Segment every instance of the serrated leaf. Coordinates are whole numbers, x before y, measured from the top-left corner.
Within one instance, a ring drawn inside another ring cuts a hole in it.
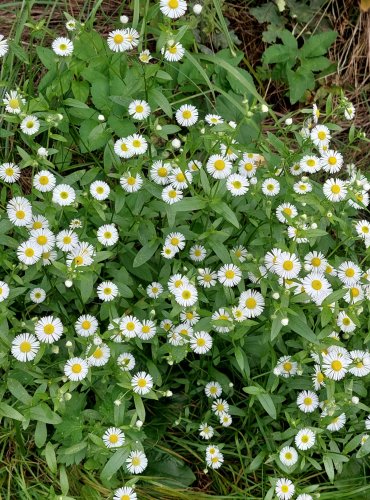
[[[311,57],[317,57],[325,54],[337,38],[338,33],[334,31],[327,31],[315,35],[311,35],[305,42],[303,46],[300,50],[300,55],[304,58]]]

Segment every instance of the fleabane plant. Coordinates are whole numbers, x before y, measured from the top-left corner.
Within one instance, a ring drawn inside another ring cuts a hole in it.
[[[368,324],[370,224],[367,220],[370,182],[338,149],[336,118],[354,119],[354,108],[343,96],[334,106],[330,98],[323,115],[314,106],[311,118],[275,123],[275,129],[247,140],[249,129],[257,126],[251,117],[268,111],[242,70],[222,60],[221,68],[210,70],[216,86],[205,91],[205,64],[189,52],[193,39],[189,29],[195,20],[184,0],[164,0],[147,12],[140,26],[113,27],[106,38],[69,18],[66,33],[54,39],[50,47],[37,47],[37,53],[46,69],[34,97],[17,88],[6,89],[3,100],[4,137],[11,137],[0,167],[2,212],[0,241],[3,246],[0,290],[2,367],[5,373],[0,415],[21,422],[24,433],[33,432],[37,448],[57,454],[58,464],[83,463],[115,491],[114,498],[137,498],[133,487],[140,474],[151,476],[159,459],[156,444],[174,424],[192,437],[194,449],[200,452],[199,466],[209,471],[235,463],[234,437],[255,427],[255,411],[273,439],[267,448],[259,431],[252,436],[248,449],[241,443],[242,466],[246,469],[258,454],[260,467],[268,467],[271,483],[268,497],[309,499],[319,485],[295,481],[323,468],[332,482],[353,453],[360,459],[370,452],[368,407],[364,399],[370,372]],[[217,72],[227,69],[242,88],[232,81],[227,100],[239,113],[231,112],[217,96]],[[151,23],[160,12],[164,19],[158,39],[152,40]],[[185,77],[193,65],[204,74]],[[7,44],[0,40],[1,56],[6,57]],[[28,172],[31,185],[22,181]]]

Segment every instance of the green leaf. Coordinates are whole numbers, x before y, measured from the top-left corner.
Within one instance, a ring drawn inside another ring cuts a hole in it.
[[[166,115],[170,118],[172,118],[173,112],[172,114],[172,109],[171,105],[168,100],[161,91],[157,88],[152,88],[149,92],[149,100],[153,100],[156,105],[163,110]]]
[[[266,49],[262,56],[262,60],[264,64],[269,64],[284,63],[288,61],[293,63],[296,58],[296,51],[291,49],[285,45],[279,44],[274,44]]]
[[[335,476],[333,462],[330,456],[324,454],[323,457],[323,461],[325,469],[326,472],[331,483],[332,482],[333,482]]]
[[[362,458],[366,456],[370,453],[370,439],[367,439],[364,444],[362,444],[356,455],[356,458]]]
[[[315,80],[312,71],[301,66],[295,71],[290,70],[292,69],[287,68],[287,75],[289,86],[290,101],[293,105],[303,97],[306,90],[312,90],[315,85]]]
[[[133,267],[139,267],[143,265],[145,263],[153,256],[160,244],[159,240],[154,240],[146,245],[140,249],[138,253],[137,253],[133,262]]]
[[[8,389],[14,397],[23,403],[27,405],[31,403],[32,402],[32,398],[30,395],[19,381],[15,379],[9,378],[7,381],[7,385]]]
[[[43,447],[47,438],[47,428],[45,423],[40,421],[39,420],[36,424],[35,433],[34,437],[36,446],[39,448]]]
[[[271,333],[271,341],[275,340],[275,339],[279,334],[283,326],[281,322],[282,317],[279,314],[278,317],[274,318],[272,322]]]
[[[84,272],[79,275],[78,279],[81,296],[82,301],[85,305],[86,304],[92,293],[94,285],[94,274],[91,272]]]
[[[129,451],[125,449],[119,449],[113,454],[104,467],[101,473],[101,477],[102,481],[106,481],[110,479],[124,464],[129,455]]]
[[[61,417],[52,411],[46,403],[40,403],[39,405],[29,409],[28,412],[29,414],[29,418],[33,420],[37,420],[45,423],[50,424],[56,425],[62,422]]]
[[[140,420],[144,422],[145,420],[145,407],[141,397],[137,394],[135,394],[133,395],[134,399],[135,407],[137,413]]]
[[[289,319],[289,327],[295,332],[302,337],[311,342],[315,344],[319,344],[315,334],[308,325],[304,322],[297,316],[291,316]]]
[[[39,58],[44,66],[49,70],[55,67],[56,65],[57,58],[55,54],[51,49],[37,45],[36,47],[36,51]]]
[[[326,297],[322,303],[323,306],[326,306],[336,302],[342,298],[348,291],[347,289],[341,289],[333,292]]]
[[[29,64],[29,59],[27,53],[22,47],[12,40],[11,40],[9,41],[8,41],[10,48],[12,52],[20,61],[26,64]]]
[[[292,51],[296,51],[298,48],[298,44],[296,39],[293,34],[289,31],[287,30],[283,30],[279,35],[285,46],[292,50]]]
[[[276,419],[277,415],[276,413],[276,409],[272,399],[270,395],[266,393],[261,393],[263,394],[257,394],[256,396],[260,403],[268,414],[272,417],[270,418]]]
[[[338,34],[334,31],[328,31],[315,35],[311,35],[305,42],[303,46],[300,50],[300,55],[304,58],[311,57],[315,57],[323,55],[327,52],[329,48],[336,39]]]
[[[4,416],[5,417],[10,418],[14,420],[23,421],[24,419],[23,415],[12,407],[5,403],[1,402],[0,405],[0,417]]]
[[[56,456],[53,445],[49,442],[48,442],[45,448],[45,458],[48,466],[51,472],[54,474],[57,472],[57,465]]]
[[[215,201],[211,206],[212,210],[222,216],[235,227],[240,228],[238,220],[233,210],[224,202],[222,202],[215,200]]]
[[[246,387],[243,387],[243,391],[247,393],[247,394],[254,395],[264,394],[265,392],[263,388],[256,386],[250,386]]]
[[[69,484],[68,477],[66,471],[65,466],[62,465],[60,468],[60,482],[61,490],[63,495],[67,495],[69,490]]]

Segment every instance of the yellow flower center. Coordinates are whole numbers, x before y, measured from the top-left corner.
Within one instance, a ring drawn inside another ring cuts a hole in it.
[[[168,51],[172,54],[176,54],[177,52],[177,47],[178,46],[174,45],[170,47],[169,46]]]
[[[81,327],[86,330],[90,328],[91,326],[91,322],[89,320],[85,320],[81,323]]]
[[[232,270],[227,270],[225,273],[225,277],[228,279],[233,279],[235,276],[235,272]]]
[[[121,146],[120,145],[122,151],[127,152],[128,150],[128,148],[126,144],[124,143],[122,143]]]
[[[220,159],[219,159],[214,162],[214,168],[219,171],[220,171],[224,170],[225,166],[225,161]]]
[[[97,359],[99,359],[103,357],[103,352],[101,348],[97,348],[93,354],[93,357]]]
[[[39,245],[45,245],[47,242],[48,241],[46,236],[45,235],[41,235],[37,237],[37,240],[36,240]]]
[[[303,402],[304,402],[304,405],[308,406],[312,405],[312,398],[308,397],[306,397]]]
[[[246,308],[250,309],[254,309],[256,307],[257,303],[255,299],[251,297],[245,301],[245,304]]]
[[[27,353],[31,351],[31,343],[27,341],[22,341],[19,347],[21,352],[23,353]]]
[[[25,218],[25,211],[21,210],[17,210],[15,216],[16,214],[16,218],[21,220]]]
[[[336,157],[332,156],[331,155],[328,159],[328,163],[331,165],[335,165],[337,162],[337,161]]]
[[[116,444],[117,443],[119,439],[117,434],[111,434],[109,437],[109,442],[113,444]]]
[[[76,374],[80,373],[82,371],[82,367],[81,364],[77,363],[76,363],[72,365],[72,372]]]
[[[186,300],[190,299],[191,297],[191,292],[188,290],[184,290],[182,293],[182,298]]]
[[[124,37],[120,34],[116,34],[113,38],[114,43],[119,45],[120,44],[124,41]]]
[[[104,236],[107,240],[108,239],[112,238],[112,233],[108,231],[107,230],[104,234]]]
[[[288,485],[285,485],[285,484],[281,486],[281,490],[283,493],[287,493],[289,490],[289,489]]]
[[[104,294],[106,295],[110,295],[112,292],[111,288],[108,287],[104,289]]]
[[[168,196],[173,199],[176,198],[177,194],[178,193],[174,190],[170,190],[168,193]]]
[[[61,50],[65,51],[67,49],[67,45],[63,43],[62,44],[61,43],[59,47],[60,49]]]
[[[205,339],[203,338],[198,338],[197,341],[197,346],[199,347],[203,347],[206,343]]]
[[[60,194],[60,197],[65,200],[66,199],[67,199],[69,195],[68,196],[68,192],[64,191],[63,190]]]
[[[334,194],[339,194],[341,190],[341,187],[337,184],[333,184],[331,188],[331,192]]]
[[[48,324],[44,326],[44,333],[48,335],[50,335],[54,333],[55,329],[54,325],[50,324]]]
[[[160,167],[157,172],[158,176],[161,177],[166,177],[168,172],[168,170],[164,167]]]
[[[308,165],[306,166],[313,167],[316,165],[316,161],[313,159],[308,159],[310,160],[307,160],[306,164]]]
[[[176,175],[176,180],[179,182],[184,182],[185,180],[185,175],[181,172]]]
[[[235,182],[234,180],[232,184],[235,189],[240,189],[242,186],[241,182],[237,180]]]
[[[102,186],[98,186],[96,189],[96,193],[99,194],[103,194],[104,192],[104,188]]]
[[[142,113],[144,111],[144,107],[141,105],[137,105],[135,108],[136,113]]]
[[[352,278],[354,276],[355,272],[353,268],[349,268],[345,271],[345,275],[348,277]]]
[[[284,371],[289,372],[291,371],[293,367],[292,363],[287,361],[287,362],[284,363],[283,366]]]
[[[348,317],[346,317],[343,319],[343,323],[345,326],[349,326],[351,321],[350,320]]]
[[[171,243],[173,246],[177,246],[180,242],[180,241],[177,237],[173,237],[172,239],[171,237]]]
[[[288,207],[285,207],[283,210],[283,211],[286,215],[291,216],[292,214],[292,209]]]
[[[335,371],[338,372],[342,369],[343,365],[342,365],[341,361],[337,360],[333,360],[331,364],[331,368]]]
[[[32,248],[27,248],[25,251],[26,258],[27,257],[33,257],[35,252],[34,253],[34,249]]]
[[[267,185],[267,190],[269,191],[273,191],[275,186],[273,186],[275,185],[271,183]]]
[[[188,119],[191,118],[192,114],[190,110],[186,110],[182,112],[182,115],[184,119]]]
[[[141,141],[137,139],[135,139],[132,143],[133,147],[138,148],[141,146]]]
[[[311,265],[315,267],[319,267],[321,263],[321,259],[317,257],[313,257],[311,261]]]
[[[132,331],[135,329],[135,325],[134,322],[128,322],[126,326],[127,330]]]
[[[358,288],[354,287],[352,287],[350,291],[351,291],[351,293],[352,297],[356,298],[357,297],[360,295],[360,290]]]
[[[285,457],[287,460],[291,460],[292,458],[292,454],[291,452],[287,452],[285,453]]]
[[[72,240],[70,236],[65,236],[63,239],[63,243],[66,244],[70,244]]]
[[[10,167],[9,167],[5,169],[5,174],[10,177],[11,175],[12,177],[14,173],[14,169]]]
[[[33,224],[33,229],[41,229],[42,227],[42,222],[38,221],[35,221]]]
[[[135,185],[136,181],[136,178],[135,178],[131,176],[127,178],[127,183],[131,186]]]
[[[146,387],[147,383],[146,379],[142,378],[141,378],[137,381],[137,385],[141,388],[142,388]]]
[[[30,129],[34,126],[34,122],[33,121],[29,121],[26,123],[26,127]]]
[[[150,331],[150,327],[148,325],[144,325],[142,328],[142,333],[149,333]]]
[[[83,263],[83,258],[82,256],[78,256],[74,258],[74,261],[77,266],[82,265]]]
[[[316,378],[318,382],[319,383],[321,384],[324,380],[324,375],[320,372],[318,372],[316,376]]]
[[[179,5],[179,1],[177,0],[169,0],[168,3],[168,7],[172,9],[177,9]]]
[[[19,105],[19,100],[17,98],[13,98],[9,100],[9,105],[12,109],[16,109],[19,108],[20,104]]]
[[[133,457],[131,462],[133,466],[139,466],[141,462],[140,458],[138,457]]]
[[[322,131],[319,131],[318,133],[318,137],[321,141],[325,140],[327,135],[326,136],[326,132]]]
[[[323,285],[322,286],[322,282],[319,280],[313,280],[311,284],[313,289],[317,291],[321,290]]]
[[[307,435],[303,435],[301,438],[301,442],[303,443],[307,443],[309,440],[309,436]]]
[[[283,265],[283,269],[287,271],[291,271],[292,270],[294,265],[292,261],[291,260],[288,260],[284,261]]]

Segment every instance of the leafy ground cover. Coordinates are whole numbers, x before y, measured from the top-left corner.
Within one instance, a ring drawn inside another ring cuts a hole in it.
[[[304,106],[305,90],[314,91],[316,70],[333,69],[327,53],[337,34],[332,30],[300,40],[280,22],[279,38],[264,53],[259,71],[248,64],[217,0],[200,6],[176,0],[156,2],[87,2],[78,17],[69,14],[56,26],[54,16],[62,3],[46,1],[48,17],[32,17],[41,2],[12,3],[20,8],[18,19],[0,43],[2,103],[1,114],[1,202],[0,365],[2,372],[0,414],[2,420],[0,485],[4,498],[115,499],[219,498],[254,499],[366,498],[370,446],[367,383],[370,372],[368,321],[370,224],[367,219],[370,185],[366,173],[351,160],[367,147],[368,138],[356,121],[357,109],[342,89],[328,89],[325,103]],[[277,112],[261,86],[270,69],[286,89],[283,97],[297,107],[293,113]],[[307,90],[295,83],[312,71]],[[281,53],[290,63],[282,66]]]

